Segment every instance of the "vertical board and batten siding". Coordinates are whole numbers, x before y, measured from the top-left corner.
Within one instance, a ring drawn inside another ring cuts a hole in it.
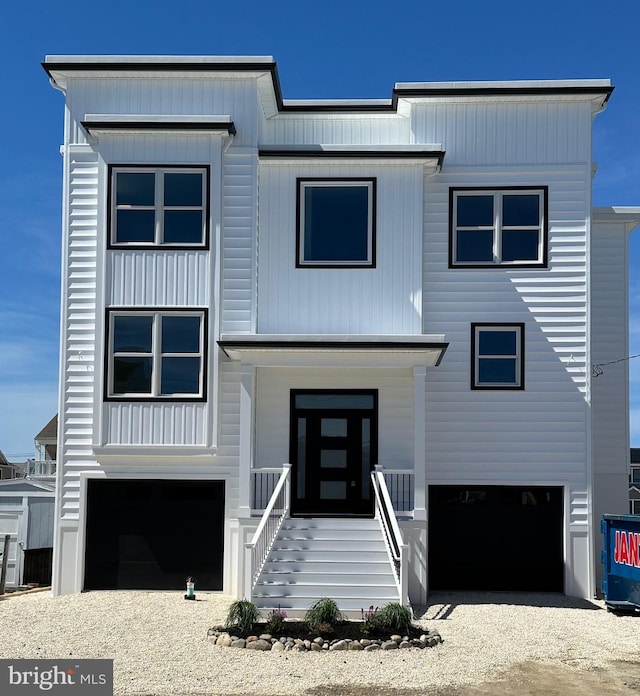
[[[421,334],[422,252],[422,209],[423,167],[419,165],[341,162],[333,163],[263,162],[260,166],[258,261],[258,294],[259,302],[258,329],[259,333],[322,334]],[[296,268],[296,177],[377,177],[376,248],[376,268]]]
[[[280,114],[262,122],[260,132],[260,145],[281,145],[285,144],[306,145],[329,144],[365,145],[395,145],[411,142],[410,119],[396,114],[383,114],[369,115],[353,114],[346,116],[339,114]]]
[[[445,169],[460,166],[529,165],[572,164],[590,162],[592,111],[590,102],[527,101],[524,96],[522,102],[494,99],[483,101],[440,101],[413,104],[411,124],[413,142],[441,143],[446,152]]]
[[[255,268],[257,225],[257,149],[232,147],[224,155],[222,179],[222,230],[221,269],[220,328],[222,333],[256,333],[256,287]]]
[[[105,306],[136,308],[152,307],[209,308],[208,354],[204,357],[212,367],[217,359],[217,347],[213,338],[212,326],[216,321],[212,290],[218,232],[222,215],[220,199],[222,137],[218,136],[188,135],[134,135],[100,136],[98,147],[105,162],[104,171],[107,177],[107,164],[210,164],[210,251],[157,249],[143,250],[107,250],[105,254],[104,279],[105,283]],[[116,445],[182,445],[207,446],[212,440],[209,403],[151,403],[109,402],[102,405],[105,418],[101,444]],[[208,369],[207,392],[210,396],[214,391],[214,369]]]
[[[33,549],[48,548],[53,546],[54,512],[54,499],[52,493],[50,498],[40,498],[32,497],[28,499],[29,515],[26,549]]]
[[[533,167],[518,172],[458,170],[427,181],[425,212],[425,243],[424,328],[427,333],[443,333],[451,344],[440,366],[427,372],[427,476],[429,481],[573,481],[582,490],[586,490],[587,432],[587,272],[587,207],[589,198],[590,170],[585,166],[545,168]],[[448,268],[448,210],[450,186],[472,186],[547,185],[549,189],[549,269],[510,270],[506,268],[474,269]],[[470,389],[470,334],[472,322],[523,322],[525,326],[525,389],[520,391],[483,391]]]
[[[106,304],[110,306],[189,307],[208,307],[210,303],[210,273],[208,252],[159,250],[145,251],[110,250],[107,255],[106,268]]]
[[[215,80],[208,76],[194,77],[176,73],[173,77],[153,78],[139,74],[134,77],[102,78],[73,78],[72,86],[67,92],[67,107],[71,115],[67,143],[87,143],[86,133],[79,123],[89,114],[166,115],[226,115],[231,117],[236,127],[237,133],[234,139],[235,144],[254,146],[257,140],[258,103],[255,82],[251,77],[225,78],[218,73]]]
[[[414,446],[413,433],[413,375],[410,369],[397,369],[337,368],[332,370],[308,368],[264,368],[257,369],[256,388],[256,429],[255,464],[257,468],[279,467],[289,460],[290,424],[290,390],[297,389],[378,389],[378,462],[388,468],[413,471]]]

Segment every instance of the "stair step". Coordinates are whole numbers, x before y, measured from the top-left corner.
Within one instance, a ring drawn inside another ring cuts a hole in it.
[[[348,551],[352,552],[385,550],[386,548],[382,539],[374,540],[355,540],[333,539],[290,539],[279,537],[274,544],[272,551],[277,551],[282,549],[291,550],[311,550]]]
[[[378,586],[374,588],[366,588],[354,586],[339,587],[331,585],[276,585],[265,587],[257,586],[253,592],[254,604],[256,599],[265,599],[277,603],[286,598],[297,600],[297,606],[301,608],[308,606],[322,597],[329,597],[338,603],[338,599],[357,599],[361,606],[379,605],[381,601],[391,602],[398,601],[398,592],[396,586]]]
[[[306,529],[296,528],[294,529],[281,529],[278,539],[285,540],[316,540],[370,542],[380,541],[381,535],[379,530],[372,529],[360,530],[344,530],[344,531],[329,529]]]
[[[303,528],[312,529],[334,529],[342,531],[351,530],[380,529],[380,523],[377,519],[369,518],[364,519],[360,518],[287,518],[283,523],[282,529],[299,529]]]
[[[365,563],[372,562],[389,562],[389,558],[386,549],[374,551],[361,551],[356,554],[352,550],[342,551],[337,551],[334,549],[290,549],[285,548],[281,549],[273,550],[268,562],[327,562],[338,563],[346,561],[351,562]]]
[[[296,573],[300,572],[313,573],[354,573],[363,574],[363,562],[354,562],[352,558],[347,562],[330,558],[306,560],[279,558],[273,558],[266,562],[263,568],[263,573]],[[366,562],[366,574],[375,573],[391,573],[388,557],[386,553],[377,559]]]
[[[362,572],[362,568],[357,572],[349,573],[343,572],[323,573],[298,571],[294,572],[263,570],[260,578],[259,585],[274,584],[331,584],[338,587],[354,585],[360,588],[386,585],[394,583],[394,577],[389,569],[384,572],[371,573],[368,568],[366,574]]]

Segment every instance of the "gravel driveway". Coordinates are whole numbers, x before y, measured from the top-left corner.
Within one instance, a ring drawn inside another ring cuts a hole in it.
[[[216,593],[197,593],[198,602],[185,602],[180,592],[118,592],[95,592],[52,598],[48,592],[24,595],[0,602],[0,656],[8,658],[114,658],[115,694],[136,694],[154,696],[234,695],[331,694],[449,694],[512,693],[508,691],[486,690],[481,685],[530,668],[560,668],[576,680],[610,673],[613,661],[640,663],[640,616],[618,617],[606,611],[602,602],[575,600],[559,595],[500,593],[459,593],[433,594],[420,619],[424,626],[438,629],[445,643],[430,649],[364,653],[263,653],[213,646],[207,637],[207,628],[224,621],[230,598]],[[633,675],[621,684],[634,690]],[[604,694],[601,683],[593,693]],[[544,690],[525,693],[557,693]],[[640,670],[635,687],[640,688]]]

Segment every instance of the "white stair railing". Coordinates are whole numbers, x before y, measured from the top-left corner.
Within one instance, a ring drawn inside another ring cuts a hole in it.
[[[397,520],[386,483],[382,465],[377,465],[371,475],[375,499],[376,517],[380,520],[386,544],[393,563],[396,581],[400,598],[400,603],[404,606],[409,606],[408,589],[408,546],[404,542]]]
[[[290,478],[291,464],[283,464],[282,472],[251,541],[245,543],[246,572],[245,577],[245,597],[250,599],[261,572],[284,520],[289,516],[290,504]]]

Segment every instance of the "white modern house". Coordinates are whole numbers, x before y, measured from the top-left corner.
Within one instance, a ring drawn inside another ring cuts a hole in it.
[[[436,589],[543,590],[590,598],[597,591],[601,514],[628,510],[628,364],[616,363],[595,379],[591,366],[627,356],[627,237],[640,220],[640,209],[592,207],[592,124],[614,91],[608,80],[397,83],[389,100],[293,101],[283,99],[275,62],[268,57],[49,56],[42,66],[65,97],[63,208],[63,273],[60,418],[53,585],[56,595],[93,589],[156,588],[181,590],[186,576],[196,576],[196,590],[216,590],[294,612],[327,595],[349,612],[391,601],[421,603]]]

